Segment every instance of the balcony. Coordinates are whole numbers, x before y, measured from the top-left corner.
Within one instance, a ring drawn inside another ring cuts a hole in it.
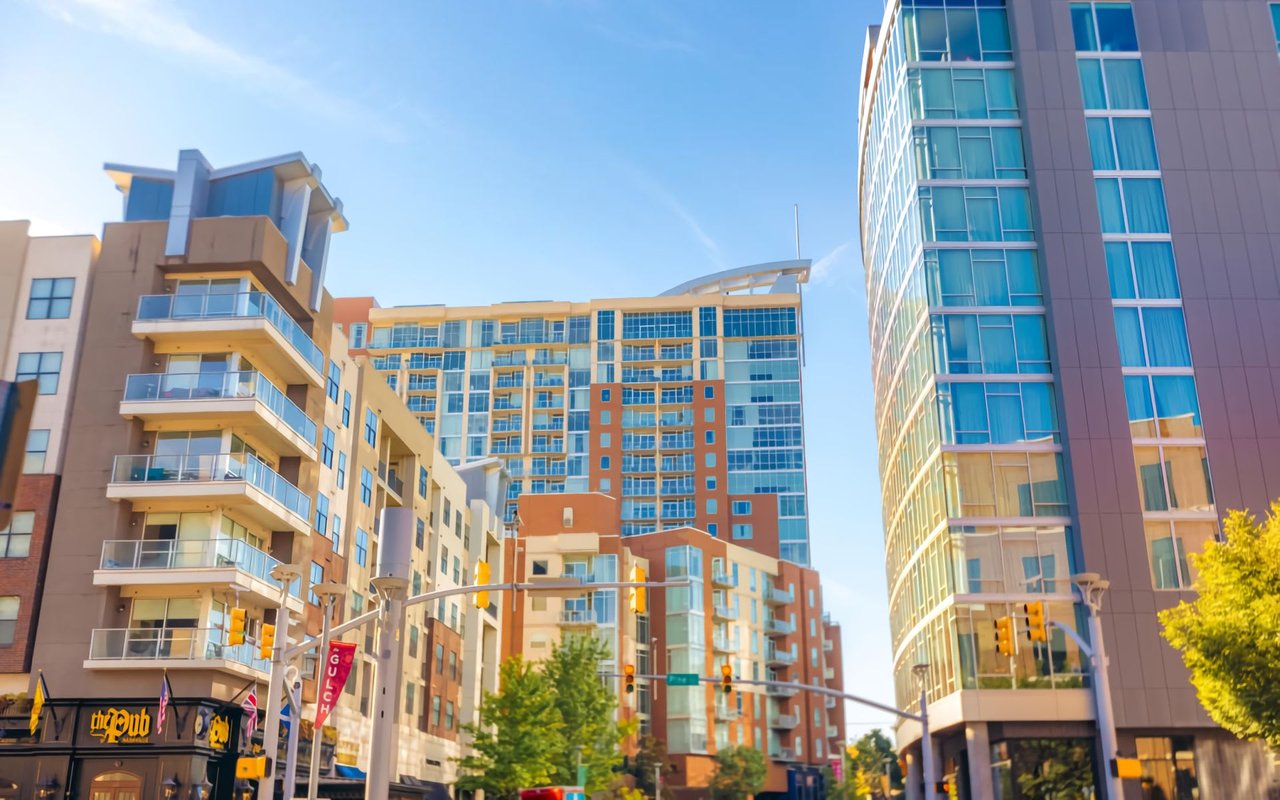
[[[713,603],[713,617],[719,619],[732,621],[739,619],[739,610],[720,603]]]
[[[560,375],[554,375],[539,373],[534,375],[534,387],[563,387],[565,383],[564,377]]]
[[[270,295],[263,292],[245,292],[233,294],[146,295],[140,298],[136,317],[132,325],[132,332],[136,337],[156,341],[158,352],[222,352],[230,347],[247,354],[256,363],[267,365],[291,383],[309,383],[315,386],[323,386],[324,356],[312,340]]]
[[[767,686],[765,690],[766,695],[775,698],[788,698],[795,697],[801,689],[800,685],[796,684],[791,686]]]
[[[776,667],[780,666],[787,667],[794,665],[797,661],[797,656],[788,651],[775,648],[767,648],[766,661],[769,666]]]
[[[561,611],[559,619],[560,626],[565,627],[595,627],[597,624],[596,614],[590,609],[566,609]]]
[[[521,431],[522,427],[522,419],[518,416],[515,417],[495,419],[492,425],[492,430],[494,433],[517,432]]]
[[[831,739],[839,738],[839,730],[837,726],[831,725],[826,726],[826,738]]]
[[[835,672],[834,668],[830,667],[826,667],[823,671],[824,680],[831,681],[835,679]]]
[[[536,409],[560,409],[564,408],[564,400],[563,396],[558,395],[550,398],[539,398],[534,401],[532,407]]]
[[[89,656],[82,666],[86,669],[176,669],[216,670],[264,681],[270,672],[270,661],[257,658],[257,648],[248,642],[233,647],[224,644],[226,633],[220,628],[114,628],[92,630]]]
[[[834,651],[834,641],[826,638],[823,642],[822,647],[823,651],[829,653]]]
[[[511,395],[503,395],[494,397],[493,406],[493,410],[522,410],[522,403],[518,397]]]
[[[718,719],[728,721],[737,720],[742,716],[742,712],[735,706],[730,706],[726,704],[717,704],[715,707],[715,714]]]
[[[495,388],[501,389],[508,388],[519,388],[523,387],[523,373],[516,373],[511,375],[499,375],[495,381]]]
[[[770,585],[764,595],[765,602],[771,605],[788,605],[794,602],[794,592],[790,590],[784,591]]]
[[[127,376],[120,412],[123,416],[143,420],[148,430],[185,430],[229,426],[257,436],[276,452],[316,460],[317,425],[275,385],[256,371],[236,372],[203,373],[132,374]]]
[[[138,540],[109,540],[104,542],[99,567],[94,573],[94,586],[208,586],[249,596],[264,606],[275,607],[279,602],[282,583],[270,574],[281,562],[243,541],[224,537],[215,539]],[[295,580],[291,586],[287,607],[298,613],[302,612],[303,604],[300,598],[300,582]]]
[[[794,729],[799,723],[799,719],[797,715],[791,714],[781,714],[779,715],[773,715],[768,726],[775,729],[788,730]]]
[[[837,707],[838,701],[836,697],[827,696],[824,700],[825,708],[829,709],[833,709]]]
[[[714,586],[725,588],[736,588],[738,585],[737,577],[725,571],[713,571],[711,575],[711,581]]]
[[[799,760],[795,751],[789,748],[779,748],[770,751],[769,757],[774,760],[788,762],[795,762]]]
[[[713,650],[717,652],[726,653],[733,653],[737,652],[738,647],[736,642],[731,642],[726,636],[717,634],[713,636]]]
[[[775,618],[768,618],[765,624],[765,633],[769,636],[777,636],[784,637],[792,634],[796,631],[794,625],[787,621]]]
[[[398,506],[403,505],[404,489],[403,481],[398,476],[395,469],[391,468],[384,462],[379,462],[377,472],[379,482],[387,493],[389,503]]]
[[[310,499],[295,486],[253,455],[222,453],[197,455],[121,455],[115,457],[107,495],[109,499],[131,501],[136,511],[188,511],[220,505],[237,508],[270,530],[292,530],[305,535],[310,529]]]

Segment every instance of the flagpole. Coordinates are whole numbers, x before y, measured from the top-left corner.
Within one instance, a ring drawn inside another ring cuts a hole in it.
[[[322,677],[328,654],[331,635],[331,622],[334,606],[338,598],[344,595],[346,590],[345,585],[334,583],[326,583],[312,588],[316,593],[325,598],[325,610],[322,626],[322,634],[316,675],[317,687],[322,685]],[[319,773],[322,736],[322,725],[316,723],[313,727],[312,746],[308,778],[307,800],[316,800],[318,792]],[[320,703],[317,701],[317,722],[321,722],[319,718]]]

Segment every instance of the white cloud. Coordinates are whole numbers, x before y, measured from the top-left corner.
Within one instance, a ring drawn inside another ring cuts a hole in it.
[[[38,7],[55,19],[85,29],[133,41],[158,51],[174,54],[223,77],[240,83],[245,88],[287,103],[301,110],[334,121],[354,123],[387,141],[400,142],[405,139],[404,131],[397,125],[384,119],[376,112],[352,100],[336,95],[311,81],[256,55],[243,52],[198,30],[170,5],[156,0],[36,0]]]
[[[845,259],[845,255],[856,242],[852,239],[844,242],[825,255],[814,262],[811,268],[810,278],[815,283],[826,283],[834,280],[835,275],[834,270],[837,265],[842,266]]]
[[[636,165],[622,162],[621,166],[642,189],[665,205],[686,227],[692,236],[702,248],[711,262],[719,268],[723,268],[724,260],[722,252],[717,242],[707,233],[698,220],[683,204],[680,200],[655,177]]]

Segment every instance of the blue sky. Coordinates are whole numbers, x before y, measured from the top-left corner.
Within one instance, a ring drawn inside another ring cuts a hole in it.
[[[325,185],[343,199],[352,230],[335,238],[329,264],[329,289],[336,295],[373,294],[383,303],[479,304],[518,299],[576,299],[654,294],[702,273],[793,256],[792,203],[800,204],[802,255],[815,260],[814,281],[805,289],[807,442],[814,561],[823,570],[827,607],[843,622],[847,690],[892,704],[882,533],[856,206],[857,79],[866,26],[880,19],[883,0],[666,2],[567,0],[480,2],[167,4],[156,0],[53,0],[2,5],[7,47],[0,51],[0,219],[31,218],[40,233],[94,232],[120,215],[119,196],[100,170],[106,161],[172,168],[180,148],[200,148],[216,167],[299,150],[323,168]],[[850,705],[851,734],[889,721],[883,713]]]

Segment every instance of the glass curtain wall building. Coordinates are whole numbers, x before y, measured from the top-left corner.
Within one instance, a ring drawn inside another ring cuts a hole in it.
[[[1095,571],[1112,581],[1104,619],[1122,753],[1169,754],[1149,770],[1169,797],[1192,797],[1189,787],[1211,775],[1265,774],[1258,752],[1217,730],[1200,707],[1176,654],[1160,639],[1155,612],[1185,597],[1195,577],[1189,556],[1218,535],[1225,508],[1265,509],[1280,481],[1243,474],[1241,465],[1280,467],[1257,439],[1280,430],[1274,402],[1229,399],[1269,394],[1280,360],[1246,339],[1280,334],[1262,321],[1278,288],[1272,242],[1280,227],[1249,206],[1263,201],[1276,181],[1280,92],[1277,4],[1251,0],[1189,0],[1172,13],[1168,3],[1022,0],[889,0],[881,24],[870,29],[863,61],[859,130],[859,202],[867,292],[897,703],[915,710],[921,688],[911,667],[927,662],[925,683],[942,766],[968,797],[1020,797],[1019,780],[1060,751],[1077,753],[1080,771],[1096,758],[1089,682],[1081,653],[1060,630],[1040,644],[1026,640],[1023,603],[1042,600],[1049,620],[1084,631],[1086,622],[1069,583],[1072,573]],[[1012,615],[1019,637],[1013,655],[996,654],[993,621]],[[919,751],[919,729],[906,723],[897,731],[903,749]],[[1215,791],[1250,793],[1225,776]],[[1209,463],[1230,465],[1215,485]]]

